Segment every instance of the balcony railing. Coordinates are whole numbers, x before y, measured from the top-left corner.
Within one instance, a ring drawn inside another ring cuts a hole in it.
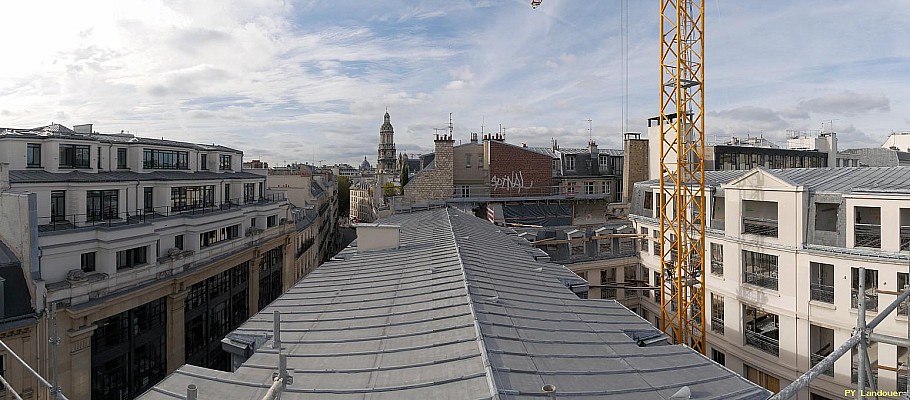
[[[125,212],[114,212],[107,210],[103,212],[78,213],[38,217],[39,232],[49,232],[64,231],[84,228],[103,227],[112,228],[147,223],[157,219],[167,218],[176,216],[201,215],[239,209],[241,207],[274,203],[285,200],[284,194],[279,193],[262,197],[254,201],[241,204],[240,199],[234,199],[218,204],[208,204],[200,203],[180,204],[176,206],[164,206]]]
[[[905,392],[908,391],[908,379],[906,370],[899,370],[897,377],[897,388],[896,386],[897,391],[901,391]]]
[[[810,296],[811,300],[819,301],[834,304],[834,286],[818,283],[810,283]]]
[[[857,383],[858,381],[858,366],[854,364],[851,369],[851,382],[853,383]],[[873,369],[872,374],[872,378],[874,382],[873,385],[876,386],[878,385],[878,371]]]
[[[900,226],[900,250],[910,250],[910,226]]]
[[[901,303],[898,306],[897,314],[900,315],[904,315],[904,316],[908,315],[908,303],[909,302],[905,301]]]
[[[711,317],[711,327],[712,331],[721,335],[725,334],[724,333],[724,320],[720,318],[716,317]]]
[[[766,336],[760,333],[746,330],[745,332],[745,343],[748,345],[756,348],[772,355],[779,356],[779,340]]]
[[[871,288],[866,290],[865,300],[866,304],[865,303],[866,310],[871,311],[878,311],[878,297],[877,292],[875,288]],[[851,299],[851,308],[858,308],[858,290],[853,289]]]
[[[776,271],[768,273],[758,273],[743,271],[743,282],[746,283],[771,289],[778,290],[778,280]]]
[[[756,218],[742,217],[743,233],[752,234],[763,236],[776,237],[778,236],[778,220]]]
[[[811,366],[814,366],[821,362],[826,356],[813,353],[810,356]],[[824,374],[833,377],[834,375],[834,370],[833,365],[832,367],[822,372]]]
[[[881,226],[877,224],[861,224],[857,223],[855,226],[855,247],[881,248]]]
[[[711,273],[718,276],[723,276],[723,262],[711,260]]]

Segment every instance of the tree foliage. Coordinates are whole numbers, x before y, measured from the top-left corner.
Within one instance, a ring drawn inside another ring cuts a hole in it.
[[[398,195],[398,186],[396,185],[392,182],[387,182],[383,184],[383,196],[387,198],[388,197],[392,197]]]
[[[401,169],[400,184],[401,182],[402,195],[404,190],[405,185],[409,182],[409,172],[408,163],[405,161],[402,166]]]

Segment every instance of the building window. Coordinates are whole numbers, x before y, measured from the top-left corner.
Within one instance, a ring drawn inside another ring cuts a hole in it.
[[[815,203],[816,209],[815,230],[820,231],[837,232],[839,204]]]
[[[897,291],[902,292],[907,289],[908,281],[908,273],[897,272]],[[908,315],[908,303],[910,300],[902,302],[903,303],[899,304],[897,314],[900,315]]]
[[[282,273],[283,247],[280,246],[276,248],[268,251],[261,257],[260,264],[259,299],[258,304],[260,310],[276,299],[282,292],[283,287],[282,282]]]
[[[778,290],[778,256],[754,252],[743,250],[743,283],[747,283],[769,289]]]
[[[471,167],[471,162],[472,154],[468,153],[465,154],[465,159],[466,167],[469,168]]]
[[[219,161],[219,170],[232,170],[232,156],[230,155],[220,155]]]
[[[809,341],[811,354],[810,355],[811,366],[813,367],[820,362],[833,351],[835,346],[834,337],[834,330],[810,324],[810,328]],[[824,371],[823,373],[830,376],[834,377],[834,371],[833,367]]]
[[[881,248],[881,209],[878,207],[855,207],[855,217],[856,221],[854,226],[855,234],[855,247]]]
[[[120,270],[139,266],[147,263],[148,245],[127,250],[120,251],[116,253],[117,270]]]
[[[247,203],[254,202],[255,200],[255,183],[245,183],[243,187],[244,189],[244,202]]]
[[[90,252],[86,253],[81,253],[81,270],[84,272],[94,272],[96,269],[96,252]]]
[[[602,194],[610,194],[611,192],[611,188],[610,182],[606,181],[602,182]]]
[[[134,398],[146,391],[166,376],[167,368],[167,359],[166,298],[161,298],[122,313],[104,319],[97,322],[98,327],[92,336],[91,373],[92,400]]]
[[[609,160],[607,155],[600,154],[598,158],[599,162],[599,170],[604,171],[608,165]]]
[[[117,151],[117,168],[120,169],[126,169],[128,168],[127,163],[127,149],[125,148],[118,148]]]
[[[600,271],[600,280],[602,285],[613,284],[616,282],[615,274],[616,276],[615,268],[608,268]]]
[[[171,189],[172,201],[172,207],[174,211],[180,211],[184,210],[208,207],[214,206],[214,184],[207,186],[183,187],[175,187]]]
[[[51,191],[51,222],[61,222],[66,220],[66,200],[65,191]]]
[[[652,237],[654,238],[653,243],[652,254],[656,256],[660,256],[660,248],[661,244],[659,240],[660,236],[660,233],[658,229],[653,229],[652,232]]]
[[[813,300],[833,304],[835,291],[834,286],[834,265],[829,264],[810,262],[810,299]]]
[[[595,194],[595,182],[591,181],[586,181],[585,184],[585,194],[590,195]]]
[[[184,235],[180,234],[182,235],[176,235],[174,241],[174,246],[175,248],[180,250],[184,250]]]
[[[239,237],[240,225],[239,224],[205,232],[200,234],[200,248],[204,248],[221,242],[235,239]]]
[[[85,169],[90,168],[90,146],[84,145],[71,145],[61,144],[59,148],[59,168],[80,168]]]
[[[267,228],[269,228],[277,226],[277,215],[267,216]]]
[[[711,243],[711,273],[718,276],[723,276],[723,248],[722,244],[716,243]]]
[[[878,271],[876,270],[867,268],[865,271],[865,305],[867,310],[873,311],[877,311],[878,307],[878,297],[877,293],[878,285]],[[851,308],[858,308],[859,302],[859,268],[853,267],[851,268],[852,284]]]
[[[202,170],[208,170],[207,159],[207,154],[201,154],[200,157],[200,164],[199,169]]]
[[[643,208],[648,211],[652,211],[653,209],[653,193],[651,192],[645,192],[644,195]]]
[[[743,363],[745,377],[750,381],[774,393],[780,392],[780,380],[762,371]]]
[[[772,237],[778,237],[778,205],[776,202],[743,200],[742,205],[743,209],[742,216],[743,233]]]
[[[721,365],[725,365],[725,353],[721,352],[716,349],[712,349],[711,354],[711,359],[715,362]]]
[[[41,168],[41,144],[37,144],[29,143],[27,146],[27,168]]]
[[[460,188],[460,196],[464,198],[469,197],[470,197],[470,186],[468,185],[461,185]]]
[[[776,356],[779,356],[779,316],[749,305],[743,304],[744,340],[745,344]]]
[[[723,335],[724,333],[724,297],[711,293],[711,329],[716,333]]]
[[[566,156],[567,170],[572,171],[574,171],[576,167],[575,164],[575,156],[573,155],[568,155]]]
[[[576,188],[577,182],[575,181],[567,181],[566,184],[566,194],[575,194],[576,192]]]
[[[102,169],[102,148],[103,147],[99,146],[97,148],[97,169],[100,170]]]
[[[118,190],[96,190],[87,192],[87,221],[91,222],[96,221],[118,219]]]
[[[649,242],[647,239],[648,232],[648,228],[644,227],[640,227],[640,233],[643,238],[639,240],[641,244],[640,246],[640,250],[644,252],[648,252],[648,246]]]
[[[154,188],[150,187],[143,188],[144,210],[149,213],[154,212],[153,199],[153,189]]]
[[[144,149],[143,154],[143,167],[147,169],[188,169],[188,152],[182,151],[148,149]]]

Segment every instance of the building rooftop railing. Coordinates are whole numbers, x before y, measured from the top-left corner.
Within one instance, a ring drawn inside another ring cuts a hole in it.
[[[88,213],[78,213],[38,217],[38,229],[40,234],[52,234],[56,232],[69,231],[80,229],[129,227],[134,225],[149,223],[156,220],[174,217],[199,216],[208,214],[232,211],[245,207],[279,203],[286,200],[284,193],[276,193],[254,199],[232,199],[219,204],[198,202],[174,206],[163,206],[124,212],[118,212],[110,208]]]

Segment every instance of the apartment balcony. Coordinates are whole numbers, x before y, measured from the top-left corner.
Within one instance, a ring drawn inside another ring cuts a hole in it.
[[[851,382],[854,383],[854,384],[858,382],[858,367],[855,363],[851,368]],[[872,373],[873,385],[877,387],[878,385],[878,371],[873,369]]]
[[[720,318],[716,317],[711,317],[711,327],[712,331],[721,335],[725,334],[724,333],[724,320]]]
[[[834,302],[834,286],[830,285],[823,284],[817,283],[810,283],[810,299],[813,300],[833,304]]]
[[[865,306],[867,311],[878,311],[878,298],[877,291],[874,287],[866,290],[865,301],[866,302]],[[858,296],[858,290],[853,290],[851,297],[851,308],[857,309],[859,305]]]
[[[723,276],[723,264],[722,262],[714,261],[712,259],[710,270],[711,274],[719,276]]]
[[[768,273],[758,273],[743,271],[743,282],[746,283],[774,290],[778,290],[778,279],[776,271]]]
[[[824,355],[814,354],[814,353],[810,355],[811,366],[813,367],[822,361],[826,356]],[[822,372],[822,373],[831,377],[834,377],[834,370],[833,365],[832,367],[823,371]]]
[[[908,304],[906,300],[898,305],[897,312],[898,315],[902,315],[907,316],[908,314]]]
[[[778,220],[754,218],[742,217],[743,233],[763,236],[774,237],[778,237]]]
[[[779,339],[757,332],[745,330],[744,334],[745,338],[745,344],[753,347],[775,356],[779,356]],[[776,335],[777,330],[766,333],[773,333]]]
[[[855,233],[855,247],[881,248],[881,225],[875,224],[861,224],[857,223],[854,227]],[[903,241],[903,236],[901,238]]]
[[[244,207],[274,204],[285,200],[284,194],[279,193],[265,196],[255,200],[241,203],[240,199],[234,199],[218,204],[191,203],[174,206],[165,206],[148,209],[135,210],[131,212],[118,212],[111,210],[103,210],[96,212],[59,215],[38,217],[39,233],[43,235],[80,229],[101,228],[115,228],[128,227],[151,222],[157,220],[175,217],[200,216],[239,210]]]
[[[900,250],[905,251],[910,251],[910,226],[900,226]]]

